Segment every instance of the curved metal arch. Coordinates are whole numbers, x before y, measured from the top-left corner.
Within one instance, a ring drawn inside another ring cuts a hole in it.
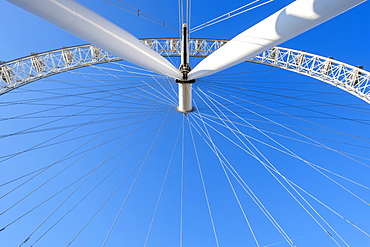
[[[283,69],[288,70],[317,79],[339,88],[363,100],[368,103],[370,103],[370,72],[363,70],[363,66],[354,66],[335,60],[331,57],[325,57],[301,51],[279,47],[275,47],[267,51],[266,51],[250,60],[249,62],[257,63],[272,66]]]
[[[79,45],[81,46],[68,47],[64,47],[61,49],[54,50],[41,53],[33,53],[29,56],[7,62],[0,63],[0,94],[3,94],[21,86],[40,79],[60,73],[79,68],[93,65],[103,63],[121,60],[121,59],[110,54],[109,53],[91,45]]]
[[[272,66],[291,71],[317,79],[330,84],[352,94],[370,104],[370,72],[363,70],[362,67],[355,67],[336,60],[330,57],[324,57],[302,51],[279,47],[275,47],[247,61]],[[107,62],[119,61],[121,59],[108,53],[92,45],[81,45],[79,46],[67,47],[42,53],[34,53],[29,56],[0,64],[0,94],[3,94],[23,85],[52,75],[79,68]],[[161,39],[141,39],[145,44],[163,56],[180,56],[181,44],[181,40],[177,38],[165,38]],[[191,39],[189,42],[189,50],[190,56],[197,57],[205,57],[212,53],[226,43],[228,40],[208,39]]]

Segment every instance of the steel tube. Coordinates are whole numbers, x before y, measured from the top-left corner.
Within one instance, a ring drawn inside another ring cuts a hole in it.
[[[192,83],[178,83],[178,90],[179,100],[179,104],[177,108],[177,111],[184,113],[187,113],[192,111],[193,110],[192,105]]]
[[[226,44],[209,56],[200,62],[189,74],[189,79],[194,79],[210,75],[247,60],[306,31],[355,6],[367,0],[297,0],[284,8],[236,36]]]
[[[152,71],[178,79],[182,78],[182,74],[167,60],[152,50],[131,34],[120,27],[116,25],[79,3],[73,0],[6,0],[9,2],[16,5],[33,14],[96,46],[97,46],[129,62]]]

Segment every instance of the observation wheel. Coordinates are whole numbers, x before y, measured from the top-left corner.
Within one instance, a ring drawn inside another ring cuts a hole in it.
[[[197,78],[192,82],[187,78],[174,79],[123,61],[118,56],[92,45],[80,45],[42,52],[0,64],[0,100],[3,111],[1,118],[1,172],[0,190],[1,206],[0,245],[9,246],[309,246],[366,246],[370,241],[369,196],[369,136],[367,130],[369,123],[369,95],[368,88],[370,73],[360,66],[354,66],[333,58],[279,46],[274,46],[240,64],[213,75]],[[139,41],[180,68],[184,63],[183,39],[179,38],[140,39]],[[187,55],[196,61],[208,56],[227,44],[230,40],[189,38],[187,42]],[[192,84],[191,110],[178,110],[182,84]]]

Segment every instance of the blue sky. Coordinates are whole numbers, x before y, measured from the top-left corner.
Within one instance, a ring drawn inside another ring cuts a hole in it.
[[[73,71],[41,80],[1,96],[2,112],[0,145],[1,149],[0,228],[7,226],[0,234],[0,246],[18,246],[29,236],[24,246],[68,246],[102,246],[106,239],[106,246],[146,246],[167,246],[258,246],[272,246],[281,247],[290,245],[257,205],[265,207],[296,246],[370,246],[370,238],[352,225],[370,233],[369,194],[369,107],[365,102],[322,82],[286,71],[245,63],[210,77],[203,78],[194,84],[197,111],[186,117],[174,110],[174,106],[165,102],[161,93],[171,92],[174,86],[173,82],[160,76],[138,76],[125,70],[132,70],[123,64],[105,65]],[[370,2],[365,3],[281,45],[285,47],[331,57],[352,65],[362,65],[366,71],[370,69],[369,54],[370,35],[368,31]],[[0,1],[1,32],[0,47],[0,61],[8,61],[35,53],[86,43],[6,2]],[[84,4],[133,34],[139,38],[178,37],[178,33],[134,15],[100,0],[79,0]],[[292,0],[276,0],[264,6],[192,34],[193,38],[229,39],[288,4]],[[192,1],[191,26],[195,26],[243,5],[248,1]],[[174,26],[179,26],[177,1],[160,0],[156,1],[128,0],[125,3]],[[277,173],[273,173],[321,224],[316,223],[260,162],[247,153],[248,147],[261,159],[266,158],[283,175],[302,189],[291,187]],[[50,169],[28,181],[32,174],[5,185],[5,183],[55,163]],[[284,146],[299,156],[301,160],[277,151]],[[240,185],[232,168],[237,171],[251,190]],[[83,174],[100,167],[84,182]],[[44,143],[53,145],[31,151],[26,151]],[[326,175],[316,171],[306,163],[313,164]],[[353,180],[356,184],[338,177],[334,173]],[[239,129],[238,133],[230,131],[226,126]],[[300,192],[304,199],[300,198],[293,188]],[[198,59],[191,59],[192,67]],[[222,122],[228,116],[231,122]],[[82,150],[92,150],[77,155]],[[48,200],[53,195],[61,190],[59,194]],[[255,203],[257,197],[262,204]]]

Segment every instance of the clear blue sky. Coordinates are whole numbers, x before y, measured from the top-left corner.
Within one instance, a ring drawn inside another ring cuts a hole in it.
[[[198,112],[185,117],[163,102],[163,93],[171,93],[174,83],[162,77],[145,76],[129,73],[119,65],[101,65],[97,68],[78,70],[38,81],[0,97],[2,108],[0,142],[0,228],[7,226],[0,234],[0,247],[19,246],[26,238],[31,237],[23,246],[59,247],[72,242],[71,246],[101,246],[107,238],[106,246],[144,246],[147,237],[147,247],[197,247],[220,246],[224,247],[257,246],[251,228],[260,246],[290,246],[249,195],[222,165],[231,164],[296,246],[313,247],[343,246],[370,247],[370,238],[360,230],[370,233],[369,184],[370,171],[369,140],[370,108],[365,102],[322,82],[286,71],[245,63],[210,77],[203,78],[194,84]],[[370,70],[369,1],[281,45],[286,47],[334,58],[352,65],[363,65],[365,70]],[[79,45],[85,42],[6,2],[0,1],[0,61],[9,61],[37,52],[42,52],[67,46]],[[78,0],[139,38],[178,37],[179,33],[160,26],[100,0]],[[193,38],[229,39],[288,4],[292,0],[276,0],[271,3],[192,34]],[[190,26],[195,26],[252,1],[235,0],[231,1],[192,1]],[[161,0],[154,1],[124,0],[126,4],[174,26],[179,27],[177,1]],[[244,151],[250,147],[260,159],[266,158],[287,178],[319,200],[322,204],[295,187],[302,194],[304,200],[275,173],[320,224],[316,223],[271,174],[254,158]],[[219,111],[231,118],[241,133],[230,132],[219,118],[226,118],[211,111],[219,108],[218,102],[225,107]],[[276,150],[284,146],[303,159],[297,159]],[[79,177],[104,163],[86,182]],[[207,145],[207,130],[218,150],[216,154]],[[56,162],[50,169],[32,179],[33,172]],[[91,152],[74,156],[62,162],[59,160],[89,148]],[[307,163],[320,167],[325,176],[311,168]],[[55,197],[47,199],[70,184],[72,184]],[[5,184],[31,172],[27,177]],[[71,165],[62,175],[53,176]],[[334,175],[344,176],[357,184]],[[193,133],[196,145],[196,153],[192,140]],[[243,206],[245,219],[238,202]],[[192,67],[199,60],[192,59]],[[202,169],[200,174],[197,159]],[[97,215],[89,222],[97,210]],[[110,139],[108,144],[100,145]]]

